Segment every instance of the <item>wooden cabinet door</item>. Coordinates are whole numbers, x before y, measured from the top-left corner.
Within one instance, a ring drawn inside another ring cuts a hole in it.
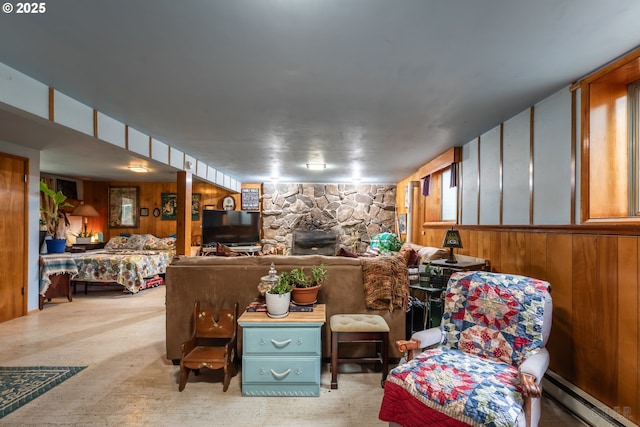
[[[27,208],[27,183],[25,178],[28,166],[28,160],[0,153],[0,192],[2,196],[0,206],[0,323],[26,314],[27,280]]]

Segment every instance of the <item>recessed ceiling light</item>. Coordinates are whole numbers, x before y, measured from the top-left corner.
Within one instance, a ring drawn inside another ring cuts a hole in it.
[[[133,172],[140,173],[144,173],[148,172],[148,168],[144,166],[140,165],[131,165],[127,167]]]
[[[307,163],[306,165],[308,169],[313,170],[322,170],[326,168],[326,164],[324,163]]]

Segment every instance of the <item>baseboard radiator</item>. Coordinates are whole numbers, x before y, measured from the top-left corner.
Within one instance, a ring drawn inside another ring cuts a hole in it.
[[[552,371],[548,370],[545,375],[542,381],[542,386],[545,393],[564,406],[587,424],[596,427],[605,426],[628,427],[639,427],[624,416],[624,408],[622,408],[622,414],[602,403],[567,381]]]

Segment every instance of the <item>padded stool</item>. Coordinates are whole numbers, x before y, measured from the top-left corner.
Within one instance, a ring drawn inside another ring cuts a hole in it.
[[[331,389],[338,389],[337,382],[338,364],[347,363],[380,363],[382,367],[382,377],[381,384],[383,388],[388,371],[389,337],[389,327],[385,320],[379,315],[357,314],[341,314],[331,316],[330,320],[331,340]],[[339,343],[376,343],[377,357],[363,357],[339,358]]]

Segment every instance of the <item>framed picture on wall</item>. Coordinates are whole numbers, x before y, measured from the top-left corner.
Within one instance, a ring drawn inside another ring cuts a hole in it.
[[[140,216],[144,217],[149,216],[149,209],[147,208],[140,208]]]
[[[138,228],[138,187],[120,186],[111,186],[109,189],[109,209],[108,224],[109,228]]]
[[[201,201],[201,194],[199,193],[196,193],[192,194],[192,220],[196,221],[200,219]]]
[[[399,230],[399,234],[406,234],[407,220],[407,214],[400,214],[399,217],[399,224],[398,226]]]
[[[161,193],[162,215],[162,220],[177,220],[177,193]],[[201,194],[199,193],[192,194],[191,215],[191,220],[200,220],[201,202]]]
[[[176,220],[177,216],[177,193],[161,193],[161,209],[162,213],[161,218],[163,220]]]

